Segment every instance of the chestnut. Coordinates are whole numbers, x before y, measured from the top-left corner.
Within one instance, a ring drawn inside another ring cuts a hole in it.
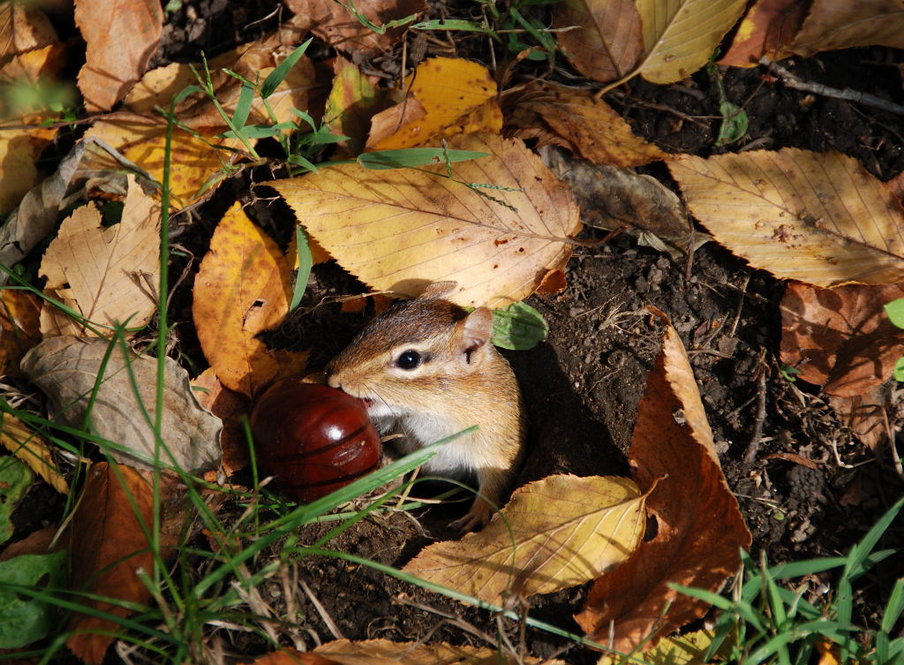
[[[299,376],[278,380],[259,396],[252,410],[250,423],[257,455],[264,469],[276,478],[276,488],[286,496],[297,501],[310,501],[326,495],[377,468],[381,459],[381,446],[378,432],[369,418],[364,403],[340,390],[323,385],[306,383]]]

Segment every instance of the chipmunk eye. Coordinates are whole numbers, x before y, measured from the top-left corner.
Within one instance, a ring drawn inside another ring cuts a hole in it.
[[[410,350],[403,351],[398,357],[395,362],[396,366],[405,370],[410,370],[414,369],[420,365],[422,361],[421,354],[414,350]]]

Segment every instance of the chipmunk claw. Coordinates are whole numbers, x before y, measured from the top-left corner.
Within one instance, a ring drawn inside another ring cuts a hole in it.
[[[461,518],[450,523],[448,527],[463,534],[482,529],[491,520],[493,512],[489,504],[481,499],[477,499],[474,503],[469,511]]]

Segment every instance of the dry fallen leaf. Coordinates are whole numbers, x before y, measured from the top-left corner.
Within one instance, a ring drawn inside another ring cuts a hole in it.
[[[111,336],[114,330],[103,327],[122,323],[133,329],[144,327],[156,310],[156,290],[159,279],[159,204],[142,190],[133,176],[128,175],[128,188],[120,223],[104,227],[99,208],[93,202],[77,209],[62,224],[58,234],[46,250],[41,263],[40,274],[47,279],[44,293],[73,309],[93,324],[100,335]],[[45,301],[41,315],[41,329],[44,334],[91,334],[90,329],[73,319],[54,304]]]
[[[337,665],[337,661],[322,656],[312,652],[301,652],[291,648],[285,647],[274,652],[262,655],[252,661],[247,661],[239,665]]]
[[[528,665],[537,665],[542,661],[537,658],[525,657],[518,659],[502,650],[498,650],[485,647],[458,646],[445,643],[427,644],[420,642],[395,642],[383,639],[356,641],[341,639],[317,647],[312,653],[329,659],[328,662],[340,665],[514,665],[519,662]],[[561,661],[554,659],[544,659],[544,665],[564,665]],[[290,665],[291,661],[279,661],[278,665]],[[321,665],[319,661],[312,661],[310,665]]]
[[[157,374],[157,360],[149,356],[140,356],[129,351],[126,357],[119,346],[110,355],[90,414],[93,433],[118,447],[107,446],[105,451],[118,461],[145,468],[152,468],[156,441],[151,424],[154,418]],[[48,338],[28,352],[22,362],[22,370],[51,401],[54,420],[73,427],[82,428],[89,401],[110,343],[106,340],[61,336]],[[221,425],[218,419],[200,407],[191,392],[186,371],[170,358],[165,358],[163,415],[161,437],[166,449],[159,451],[162,464],[173,464],[191,473],[217,468],[220,453],[217,439]],[[129,372],[133,375],[139,396],[133,390]],[[147,410],[151,423],[146,422],[142,409]]]
[[[459,541],[444,541],[426,547],[403,568],[405,572],[493,604],[503,604],[503,594],[511,593],[523,596],[556,591],[575,586],[596,578],[612,566],[621,562],[633,551],[643,534],[644,522],[644,500],[633,481],[616,477],[581,477],[556,474],[517,489],[499,516],[480,532],[469,534]]]
[[[479,132],[498,133],[502,127],[502,114],[497,101],[497,86],[489,71],[479,63],[457,58],[435,57],[424,61],[404,80],[402,88],[408,96],[399,103],[373,116],[367,144],[367,150],[390,150],[408,148],[431,142],[438,144],[439,138]]]
[[[904,14],[900,0],[861,0],[851,3],[834,0],[813,0],[806,18],[790,48],[794,52],[805,57],[821,51],[843,49],[861,46],[882,45],[900,49],[904,48]]]
[[[538,137],[541,146],[552,143],[566,148],[585,159],[597,164],[609,164],[622,167],[637,166],[669,157],[655,145],[634,134],[629,124],[605,102],[596,100],[589,91],[576,90],[550,83],[536,83],[529,86],[511,113],[507,114],[506,124],[516,128],[515,135],[525,139]]]
[[[272,351],[257,337],[258,333],[276,326],[287,313],[292,292],[291,271],[287,260],[274,241],[250,221],[238,202],[223,217],[213,234],[209,252],[202,261],[194,284],[192,313],[201,345],[206,357],[225,387],[251,397],[259,388],[279,377],[303,373],[305,354]]]
[[[724,66],[753,67],[764,56],[772,60],[780,60],[791,54],[787,48],[799,30],[805,16],[809,4],[794,0],[757,0],[749,10],[738,28],[728,51],[717,63]]]
[[[21,377],[19,364],[25,353],[40,341],[39,322],[40,300],[29,291],[5,288],[0,290],[0,375],[15,377]]]
[[[660,637],[704,615],[710,606],[668,588],[671,583],[717,591],[740,564],[739,550],[750,545],[751,537],[721,470],[710,429],[688,359],[675,329],[668,325],[664,336],[663,348],[648,379],[646,391],[640,403],[629,457],[639,488],[650,493],[646,506],[659,523],[655,538],[643,542],[625,563],[600,578],[592,587],[583,610],[574,618],[592,638],[627,654],[642,643],[651,648]]]
[[[637,7],[641,17],[646,55],[639,67],[640,74],[649,82],[663,84],[676,82],[689,76],[705,65],[724,36],[736,23],[746,4],[746,0],[674,0],[664,3],[660,0],[637,0]]]
[[[749,261],[754,267],[767,270],[781,278],[789,278],[826,287],[848,282],[878,284],[898,282],[904,277],[904,213],[895,203],[889,190],[851,158],[837,153],[815,153],[793,148],[785,148],[778,151],[752,151],[739,154],[723,154],[706,159],[690,156],[669,162],[668,166],[679,184],[690,209],[720,243]]]
[[[562,269],[571,253],[571,238],[580,228],[579,212],[568,191],[521,142],[490,135],[465,135],[450,140],[449,148],[488,152],[490,157],[454,164],[454,180],[444,178],[445,167],[426,167],[440,176],[413,169],[368,170],[355,164],[330,167],[300,178],[267,183],[283,195],[309,233],[344,267],[375,289],[415,296],[426,282],[453,280],[459,284],[450,299],[464,306],[501,307],[526,298],[550,269]],[[462,183],[479,183],[494,188],[476,190]]]
[[[641,20],[633,0],[564,0],[553,5],[553,28],[563,29],[577,26],[578,29],[565,30],[556,34],[556,39],[563,54],[581,74],[600,82],[608,82],[622,77],[629,73],[636,64],[644,49],[641,31]]]
[[[384,109],[387,104],[384,91],[376,87],[376,77],[363,74],[357,65],[338,56],[334,65],[335,76],[324,112],[324,122],[333,134],[346,136],[350,138],[341,144],[348,155],[358,155],[363,149],[370,126],[371,118],[375,113]]]
[[[56,33],[49,19],[39,8],[28,3],[10,3],[0,4],[0,59],[6,61],[10,57],[47,46],[58,41]]]
[[[158,0],[78,0],[75,4],[75,21],[87,45],[86,62],[78,75],[78,84],[84,98],[86,108],[90,111],[110,110],[116,102],[124,98],[127,92],[145,71],[158,46],[163,28],[163,8]]]
[[[0,127],[0,214],[6,214],[18,204],[22,198],[40,179],[36,164],[39,155],[49,144],[52,138],[52,132],[40,129],[36,130],[22,127],[10,128]]]
[[[886,303],[904,296],[904,283],[882,286],[850,285],[827,289],[791,282],[787,286],[781,305],[782,315],[782,334],[781,351],[782,361],[798,370],[800,379],[822,387],[832,398],[830,402],[848,422],[864,443],[873,447],[886,437],[881,409],[882,400],[873,391],[891,377],[896,360],[904,354],[904,332],[889,321],[882,306]]]
[[[69,527],[67,549],[71,574],[71,586],[74,590],[109,598],[111,602],[78,597],[79,604],[124,618],[132,612],[116,602],[145,603],[150,599],[150,591],[137,575],[138,569],[152,575],[154,564],[146,533],[153,525],[153,488],[139,472],[126,466],[109,465],[105,462],[93,465],[89,471],[81,496]],[[87,665],[97,665],[101,663],[119,625],[111,620],[76,612],[69,618],[68,631],[80,631],[67,639],[66,644]],[[161,484],[161,492],[165,491],[167,484]]]
[[[10,451],[57,491],[64,495],[69,493],[68,483],[58,470],[54,462],[48,445],[43,439],[32,431],[16,417],[3,411],[0,415],[0,444]]]
[[[249,443],[242,424],[241,417],[250,412],[250,403],[247,397],[224,387],[217,378],[213,368],[209,368],[191,382],[193,393],[201,405],[222,421],[223,427],[220,436],[220,443],[222,451],[222,468],[228,477],[249,463]]]

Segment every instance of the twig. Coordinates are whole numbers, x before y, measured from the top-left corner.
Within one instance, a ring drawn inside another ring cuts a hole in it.
[[[344,639],[344,636],[331,616],[315,595],[307,583],[303,580],[299,580],[299,585],[305,593],[335,639]]]
[[[822,84],[803,81],[784,68],[764,56],[758,63],[764,66],[779,77],[787,87],[794,89],[827,97],[850,101],[882,110],[899,115],[904,115],[904,107],[872,94],[858,91],[847,88],[843,90],[826,86]]]
[[[743,459],[742,463],[744,467],[750,466],[753,462],[759,449],[759,445],[762,438],[766,406],[766,387],[767,369],[763,359],[765,354],[765,350],[761,350],[758,365],[759,375],[757,379],[757,403],[753,432]]]

